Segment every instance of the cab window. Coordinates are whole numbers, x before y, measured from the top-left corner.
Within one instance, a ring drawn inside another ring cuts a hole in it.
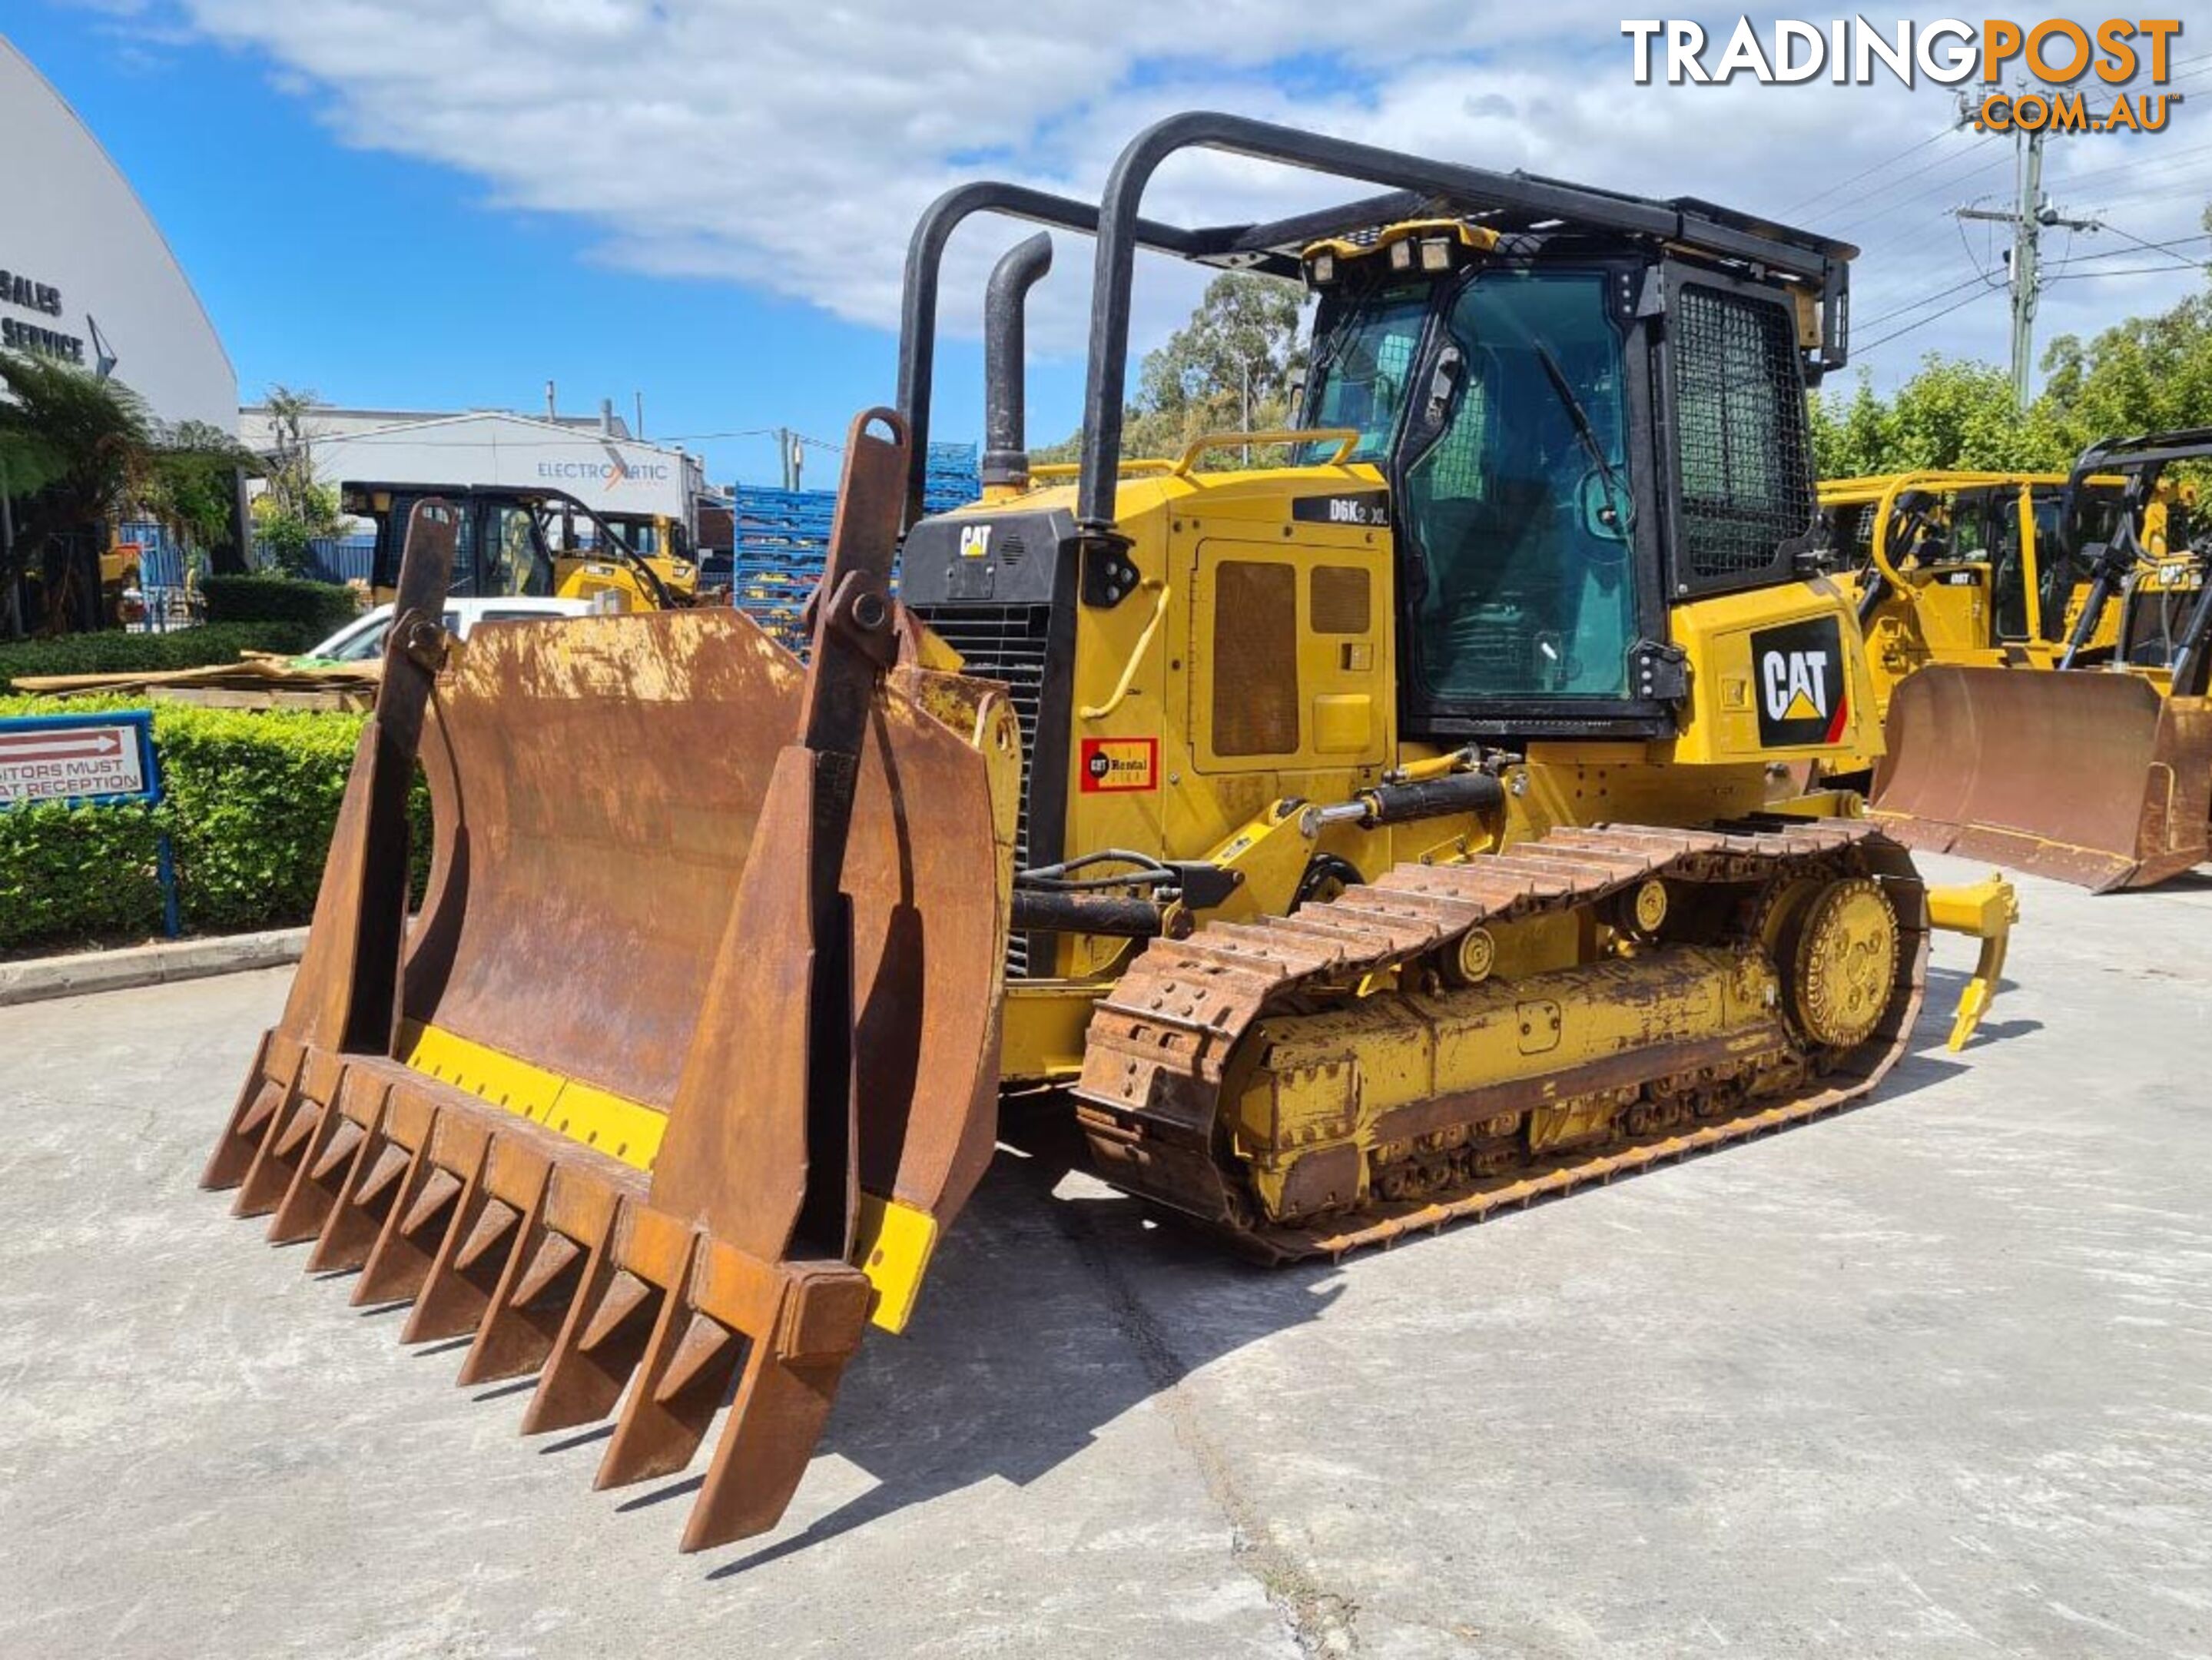
[[[1462,290],[1447,319],[1448,347],[1460,354],[1455,403],[1439,435],[1404,468],[1405,513],[1426,578],[1413,615],[1425,690],[1440,700],[1552,697],[1623,698],[1628,692],[1627,651],[1635,636],[1635,594],[1630,564],[1631,507],[1626,494],[1626,421],[1622,341],[1608,311],[1605,277],[1595,272],[1523,270],[1481,272]]]

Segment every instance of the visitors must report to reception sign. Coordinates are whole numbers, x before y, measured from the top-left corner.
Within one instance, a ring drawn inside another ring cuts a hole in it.
[[[0,720],[0,810],[42,802],[156,801],[161,794],[149,711],[130,711],[88,715],[45,715]]]

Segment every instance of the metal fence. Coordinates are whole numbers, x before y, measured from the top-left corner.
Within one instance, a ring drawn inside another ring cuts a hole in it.
[[[191,625],[199,620],[193,611],[188,581],[188,558],[185,549],[173,539],[162,526],[154,521],[125,521],[118,526],[118,540],[139,548],[139,588],[144,606],[141,618],[131,626],[134,631],[164,632]]]
[[[734,540],[732,572],[732,602],[793,651],[802,651],[806,642],[799,624],[800,610],[821,576],[836,501],[835,490],[793,491],[738,485],[733,504]],[[924,492],[926,510],[939,513],[975,500],[980,490],[977,452],[974,444],[931,444]]]

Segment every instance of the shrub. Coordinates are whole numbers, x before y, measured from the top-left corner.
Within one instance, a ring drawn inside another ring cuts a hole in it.
[[[241,651],[302,653],[330,633],[295,620],[217,623],[167,633],[100,632],[0,643],[0,688],[15,678],[40,676],[156,672],[234,661]]]
[[[362,608],[360,593],[349,586],[284,576],[252,575],[219,575],[208,577],[202,584],[210,622],[283,622],[301,624],[313,630],[309,644],[338,629],[358,616]]]
[[[166,798],[158,808],[44,806],[0,812],[0,949],[82,943],[157,933],[161,921],[155,861],[157,835],[165,830],[172,836],[183,920],[188,930],[216,932],[280,927],[307,921],[364,716],[354,714],[223,710],[155,701],[154,732]],[[411,806],[416,892],[420,892],[430,846],[427,791],[418,777]],[[0,716],[56,712],[50,700],[0,697]],[[145,706],[122,697],[69,702],[69,713]]]

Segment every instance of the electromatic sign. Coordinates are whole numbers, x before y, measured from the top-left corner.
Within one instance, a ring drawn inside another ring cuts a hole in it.
[[[1760,742],[1765,748],[1832,745],[1841,741],[1848,718],[1848,692],[1838,619],[1826,617],[1754,632],[1751,642]]]

